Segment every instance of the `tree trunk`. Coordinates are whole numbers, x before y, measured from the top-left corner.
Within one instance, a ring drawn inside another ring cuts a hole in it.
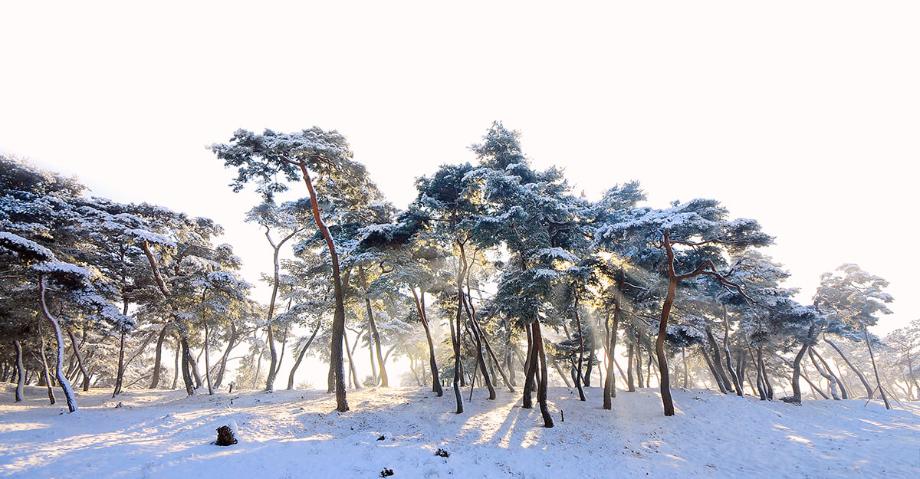
[[[38,280],[40,301],[42,313],[47,320],[51,323],[57,343],[56,368],[56,378],[64,393],[69,412],[76,412],[78,408],[76,403],[75,394],[70,383],[64,375],[64,367],[63,363],[64,353],[64,343],[63,334],[58,321],[50,312],[47,306],[46,297],[46,288],[44,276],[40,275]]]
[[[726,373],[723,367],[720,349],[717,344],[715,338],[708,326],[706,329],[707,338],[712,352],[712,363],[714,370],[719,377],[720,389],[725,389],[724,393],[734,392],[733,384]]]
[[[274,312],[278,290],[280,285],[279,274],[280,267],[279,260],[279,256],[280,244],[276,246],[270,236],[268,226],[264,234],[273,248],[273,274],[272,291],[268,308],[266,324],[267,343],[268,343],[270,355],[270,362],[266,382],[265,391],[273,393],[274,387],[275,376],[278,360],[277,352],[274,343],[273,328]]]
[[[866,327],[863,327],[864,336],[865,338],[867,347],[870,354],[870,357],[874,372],[877,383],[877,387],[885,405],[886,409],[890,410],[891,408],[885,391],[881,384],[879,374],[872,347],[870,338]]]
[[[455,317],[450,323],[452,344],[454,356],[454,364],[453,385],[456,402],[456,414],[463,414],[462,396],[460,390],[460,382],[462,378],[461,363],[460,353],[461,354],[460,342],[462,339],[461,324],[461,315],[463,307],[463,295],[462,288],[465,264],[458,267],[456,283],[458,295],[457,300],[457,309]]]
[[[301,363],[306,353],[318,332],[320,325],[319,320],[311,335],[299,353],[297,358],[292,368],[288,379],[287,390],[292,390],[294,387],[294,382],[295,374]]]
[[[793,395],[791,399],[792,403],[800,405],[801,403],[801,391],[799,383],[799,379],[801,375],[801,362],[810,346],[808,337],[809,339],[814,332],[815,326],[811,325],[808,332],[807,338],[803,341],[803,345],[797,354],[793,363],[793,371],[791,384],[793,391]]]
[[[844,361],[851,370],[857,375],[865,389],[868,399],[872,399],[874,395],[874,391],[866,378],[860,370],[854,366],[850,360],[837,345],[826,337],[823,340],[832,347]]]
[[[774,399],[774,393],[772,385],[769,380],[769,376],[767,371],[765,362],[763,358],[762,350],[762,346],[759,346],[757,350],[757,362],[760,368],[766,390],[767,399],[771,401]]]
[[[179,365],[181,346],[177,338],[175,349],[174,362],[174,376],[171,385],[170,389],[174,391],[177,387],[177,383],[180,370],[180,365]]]
[[[700,352],[704,359],[714,379],[715,383],[719,390],[723,394],[727,394],[728,392],[722,380],[722,379],[718,373],[712,360],[709,356],[709,354],[705,346],[701,344],[700,347]]]
[[[169,325],[168,321],[162,328],[158,336],[155,351],[155,356],[153,374],[151,383],[148,389],[156,389],[158,386],[160,378],[161,366],[162,348]]]
[[[604,385],[603,402],[603,408],[608,410],[612,409],[612,398],[615,394],[615,377],[614,373],[615,361],[615,351],[619,321],[620,312],[619,301],[614,302],[613,323],[610,330],[608,351],[607,355],[608,359],[606,376]]]
[[[670,311],[676,295],[677,280],[675,274],[673,274],[673,252],[671,252],[669,240],[666,233],[665,242],[668,248],[669,266],[669,278],[667,292],[662,308],[658,333],[655,344],[660,380],[659,388],[660,390],[664,414],[666,416],[673,416],[675,412],[673,401],[670,390],[669,373],[667,359],[665,351],[665,342]]]
[[[379,383],[381,387],[389,387],[388,376],[383,359],[382,349],[380,337],[371,305],[370,299],[365,295],[365,304],[367,317],[370,328],[372,343],[374,343],[369,346],[373,347],[379,369]]]
[[[639,333],[637,332],[636,336],[635,355],[636,376],[638,388],[643,388],[648,387],[648,383],[644,379],[642,371],[642,353],[641,338]]]
[[[574,378],[575,385],[578,392],[580,401],[586,401],[586,399],[582,385],[581,377],[584,355],[584,341],[583,336],[584,332],[581,325],[580,315],[578,311],[578,304],[577,293],[574,302],[574,315],[576,322],[576,327],[578,328],[579,350],[576,369],[577,368],[578,373]]]
[[[210,376],[210,371],[209,350],[208,346],[210,341],[209,328],[207,322],[204,322],[204,329],[205,339],[203,349],[204,347],[205,367],[205,377],[208,389],[208,394],[213,396],[214,392]]]
[[[26,381],[26,377],[23,361],[23,356],[21,343],[19,339],[13,340],[16,357],[17,385],[15,391],[15,402],[19,402],[23,401],[24,387]]]
[[[190,348],[186,338],[180,332],[180,345],[182,356],[181,367],[183,379],[188,397],[194,395],[195,388],[193,383],[193,379],[190,372],[190,366],[193,359],[190,352]]]
[[[353,385],[356,390],[361,389],[360,380],[357,374],[352,354],[352,350],[349,346],[347,335],[347,332],[343,332],[343,338],[348,360],[350,373],[349,373],[352,380]],[[357,341],[354,347],[357,348]]]
[[[88,391],[90,384],[90,376],[87,372],[83,359],[82,353],[71,328],[67,327],[67,331],[79,369],[83,376],[83,381],[82,385],[83,391]]]
[[[553,420],[550,414],[547,402],[547,387],[548,383],[547,372],[546,357],[544,349],[541,329],[539,319],[535,319],[532,324],[533,330],[533,337],[535,344],[535,348],[538,353],[538,357],[540,365],[540,376],[539,385],[537,393],[537,398],[544,423],[544,427],[551,428],[554,426]]]
[[[123,327],[120,336],[117,370],[114,388],[112,396],[113,398],[120,394],[122,390],[123,379],[125,370],[124,355],[126,333]]]
[[[318,199],[305,163],[300,163],[299,166],[309,193],[312,212],[314,220],[326,243],[330,256],[333,276],[334,294],[336,303],[332,327],[331,352],[331,361],[334,370],[336,382],[335,388],[336,395],[337,411],[344,412],[349,410],[346,394],[342,350],[344,334],[345,320],[344,293],[339,266],[339,262],[334,241],[321,216],[318,203]]]
[[[226,366],[232,350],[235,346],[238,339],[238,334],[235,326],[232,321],[230,324],[230,333],[225,351],[222,355],[219,365],[214,384],[214,389],[219,389],[222,384],[223,379],[226,372]]]
[[[633,366],[634,346],[627,333],[626,337],[627,341],[627,353],[628,357],[626,374],[627,376],[627,386],[629,392],[635,392],[636,389],[634,381],[633,372]]]
[[[53,383],[50,373],[45,349],[46,348],[45,337],[41,330],[41,326],[39,323],[40,349],[40,356],[42,363],[44,381],[47,389],[47,393],[50,404],[54,405],[56,401],[52,387]]]
[[[534,389],[538,359],[536,359],[538,355],[537,350],[538,346],[534,338],[532,324],[528,324],[524,326],[527,331],[528,342],[527,357],[525,363],[525,378],[522,402],[522,408],[529,409],[533,408],[532,401],[532,393]]]
[[[429,364],[431,375],[432,387],[432,391],[436,393],[438,397],[443,396],[443,388],[440,381],[434,346],[431,334],[430,327],[427,317],[427,313],[424,302],[424,289],[420,294],[416,292],[414,286],[411,289],[415,302],[418,314],[425,333],[429,352]]]
[[[812,354],[819,360],[822,365],[823,369],[829,374],[832,380],[836,383],[839,388],[840,394],[842,399],[849,399],[849,395],[846,387],[840,377],[837,376],[831,369],[829,365],[823,357],[819,353],[813,346],[810,351],[810,354]]]
[[[737,395],[743,397],[743,380],[733,367],[733,359],[729,345],[729,328],[726,309],[723,304],[722,310],[723,308],[724,333],[722,345],[725,354],[726,368],[729,374],[731,382]],[[738,363],[735,367],[739,366],[743,358],[739,358]]]

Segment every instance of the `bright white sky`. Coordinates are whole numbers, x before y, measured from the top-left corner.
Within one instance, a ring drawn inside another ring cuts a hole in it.
[[[282,6],[263,1],[240,7],[229,2],[114,2],[89,6],[84,2],[6,2],[0,10],[0,148],[51,169],[76,175],[97,194],[121,201],[147,201],[218,220],[244,260],[250,281],[268,269],[269,253],[259,232],[241,219],[256,197],[230,192],[230,175],[205,147],[228,139],[235,128],[291,130],[317,125],[342,131],[388,197],[400,207],[412,199],[414,177],[431,173],[439,164],[472,160],[467,146],[477,141],[494,119],[523,132],[524,149],[538,166],[560,165],[577,186],[593,197],[611,184],[640,179],[655,206],[702,196],[720,199],[737,215],[757,218],[778,240],[770,252],[789,267],[806,300],[812,295],[820,273],[850,261],[890,280],[895,312],[877,332],[883,333],[920,316],[916,256],[918,191],[914,164],[920,152],[920,5],[916,2],[795,1],[685,1],[576,3],[442,2],[324,2],[320,5]]]

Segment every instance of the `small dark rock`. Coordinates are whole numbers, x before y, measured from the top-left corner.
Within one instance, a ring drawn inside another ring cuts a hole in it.
[[[388,468],[384,468],[380,473],[380,477],[382,478],[391,476],[395,475],[395,473],[392,469]]]
[[[381,436],[378,436],[377,441],[383,441],[387,438],[383,435],[379,435]]]
[[[450,456],[449,452],[439,447],[435,453],[435,455],[441,457],[446,458]]]
[[[232,429],[228,426],[224,425],[217,429],[217,439],[214,444],[221,446],[227,446],[237,444],[238,440],[234,436]]]

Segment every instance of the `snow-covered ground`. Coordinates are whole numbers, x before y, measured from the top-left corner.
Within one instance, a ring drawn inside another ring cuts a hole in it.
[[[61,407],[48,407],[42,388],[28,388],[26,403],[13,404],[11,388],[6,384],[0,392],[0,475],[27,478],[325,478],[375,478],[385,467],[393,470],[395,477],[518,478],[611,477],[870,477],[903,478],[920,476],[920,404],[904,405],[900,410],[886,411],[878,404],[861,401],[808,401],[800,407],[702,391],[675,391],[678,416],[663,418],[655,390],[618,394],[612,411],[601,410],[599,389],[588,389],[589,401],[582,403],[569,388],[551,388],[549,395],[557,425],[552,430],[540,427],[538,410],[521,410],[519,395],[501,391],[496,401],[487,401],[478,389],[463,415],[452,414],[453,398],[449,394],[441,398],[418,388],[374,389],[349,393],[352,412],[337,414],[331,397],[318,391],[205,395],[188,398],[180,391],[130,391],[113,401],[106,390],[80,394],[80,412],[68,416]],[[213,446],[216,427],[233,422],[237,424],[240,444],[228,447]],[[434,454],[439,447],[451,454],[445,459]]]

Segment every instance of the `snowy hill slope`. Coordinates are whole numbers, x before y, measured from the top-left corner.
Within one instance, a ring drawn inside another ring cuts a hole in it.
[[[905,405],[906,410],[886,411],[877,404],[860,401],[807,401],[802,407],[700,391],[674,391],[679,414],[670,418],[662,417],[656,391],[619,392],[612,411],[601,410],[599,389],[588,389],[589,401],[581,403],[569,388],[551,388],[549,394],[557,426],[551,430],[540,427],[538,410],[521,410],[519,394],[501,393],[496,401],[485,400],[477,390],[464,415],[452,414],[452,396],[438,397],[419,389],[375,389],[349,393],[352,412],[336,414],[332,397],[313,390],[186,397],[181,391],[130,391],[113,401],[106,390],[80,394],[81,410],[73,415],[61,414],[62,407],[49,407],[42,388],[29,388],[25,404],[14,404],[9,386],[4,384],[0,404],[0,476],[28,478],[82,477],[103,478],[374,478],[385,468],[393,469],[396,478],[495,477],[536,478],[645,476],[656,477],[915,477],[920,468],[920,404]],[[238,425],[240,444],[229,447],[214,447],[215,428],[233,421]],[[445,459],[434,454],[439,447],[451,454]]]

